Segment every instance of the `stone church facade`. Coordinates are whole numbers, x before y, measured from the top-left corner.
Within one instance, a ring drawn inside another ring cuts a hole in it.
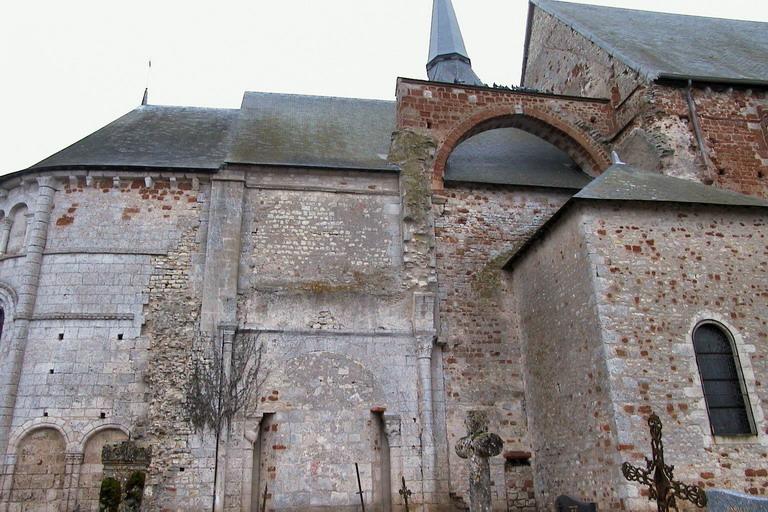
[[[726,488],[758,495],[768,494],[768,325],[768,181],[768,43],[765,24],[660,14],[541,0],[530,0],[522,88],[486,87],[471,69],[450,0],[435,0],[427,80],[398,78],[395,102],[246,92],[239,110],[144,105],[33,167],[0,177],[0,387],[0,444],[3,450],[0,510],[97,510],[100,484],[108,470],[102,449],[126,441],[150,451],[143,502],[146,510],[239,510],[328,510],[359,510],[357,470],[367,510],[405,510],[399,491],[403,482],[411,491],[411,510],[465,510],[469,469],[453,450],[469,410],[484,410],[504,443],[503,456],[491,459],[494,510],[550,510],[560,493],[596,502],[601,510],[655,510],[644,489],[622,479],[621,462],[642,464],[651,447],[645,422],[653,410],[664,422],[666,455],[681,480],[708,488]],[[190,425],[187,386],[197,354],[216,345],[226,354],[249,342],[262,347],[262,383],[218,443],[210,431],[197,432]]]

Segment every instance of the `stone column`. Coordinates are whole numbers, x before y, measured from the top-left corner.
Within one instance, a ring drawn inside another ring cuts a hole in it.
[[[8,509],[8,503],[9,503],[13,480],[13,475],[17,458],[16,454],[7,454],[4,461],[2,477],[0,480],[0,512],[6,512]]]
[[[7,451],[10,430],[28,335],[30,322],[34,312],[40,276],[40,272],[57,182],[53,177],[39,177],[38,182],[38,196],[35,204],[33,221],[27,227],[26,253],[19,274],[18,302],[15,309],[14,334],[6,357],[0,365],[0,450]]]
[[[436,485],[436,452],[434,440],[434,425],[432,391],[432,355],[435,339],[434,333],[425,335],[417,335],[417,364],[421,395],[421,429],[422,467],[423,480],[422,485],[422,498],[424,504],[433,503],[435,499]]]
[[[4,256],[7,251],[11,227],[12,227],[12,219],[7,217],[0,221],[0,256]]]
[[[84,458],[84,454],[79,452],[71,452],[65,454],[65,465],[64,491],[66,494],[66,510],[74,510],[78,500],[80,475]]]
[[[227,451],[229,435],[229,426],[225,424],[221,426],[217,447],[216,468],[214,495],[214,512],[221,512],[224,510],[226,487],[227,461]],[[220,338],[222,341],[221,351],[222,357],[222,370],[224,374],[223,382],[228,382],[231,372],[232,350],[236,332],[237,324],[227,324],[223,323],[219,325]]]
[[[259,483],[254,476],[254,463],[258,463],[254,459],[254,455],[258,449],[257,445],[260,441],[260,435],[262,426],[263,414],[257,414],[250,418],[255,425],[251,428],[246,427],[244,435],[250,446],[250,452],[249,456],[245,458],[242,477],[243,484],[241,506],[241,512],[249,512],[256,511],[260,505],[259,500],[260,496],[258,487]]]
[[[393,509],[400,510],[398,496],[398,492],[403,474],[402,459],[402,447],[401,418],[399,415],[389,414],[384,414],[383,418],[385,433],[389,447],[390,475],[391,490]]]

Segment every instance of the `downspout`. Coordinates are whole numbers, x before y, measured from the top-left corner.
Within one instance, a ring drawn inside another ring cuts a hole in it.
[[[714,182],[712,170],[713,165],[709,157],[698,116],[696,104],[692,92],[692,80],[689,79],[686,91],[686,99],[689,111],[689,116],[693,125],[695,137],[706,169],[710,175],[710,179]]]

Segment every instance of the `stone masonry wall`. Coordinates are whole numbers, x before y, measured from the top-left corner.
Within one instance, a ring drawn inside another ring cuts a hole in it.
[[[597,273],[596,291],[616,419],[620,458],[642,465],[642,457],[649,454],[650,442],[645,422],[652,409],[664,423],[665,453],[668,464],[675,464],[677,478],[709,488],[724,487],[760,495],[768,495],[768,423],[765,416],[768,400],[765,378],[768,373],[768,285],[765,278],[768,267],[768,231],[763,210],[741,210],[714,207],[625,205],[595,207],[586,214],[582,226],[588,243],[592,270]],[[757,429],[757,435],[737,438],[712,437],[691,338],[694,327],[702,320],[715,320],[733,335]],[[652,510],[641,492],[641,497],[627,501],[629,510]],[[629,497],[639,496],[637,487],[629,489]]]
[[[434,206],[439,297],[440,341],[445,343],[442,356],[444,369],[448,444],[451,472],[451,492],[467,499],[468,472],[466,462],[456,456],[452,446],[466,434],[463,423],[468,410],[479,408],[488,409],[491,422],[491,430],[498,433],[505,442],[505,451],[531,451],[526,422],[519,340],[518,334],[511,334],[502,315],[499,292],[501,267],[512,252],[517,248],[569,198],[564,191],[462,185],[449,187],[434,196]],[[495,509],[507,509],[503,457],[492,459]],[[515,470],[521,480],[519,487],[531,478],[528,467]],[[516,496],[511,498],[511,510],[522,510],[527,499],[519,503]]]
[[[518,332],[512,335],[521,337],[523,363],[525,370],[525,393],[530,436],[534,458],[536,501],[541,510],[552,510],[557,497],[563,493],[583,500],[597,502],[600,510],[625,510],[617,493],[620,474],[616,473],[618,459],[608,374],[601,341],[601,327],[593,294],[592,270],[587,258],[588,248],[580,228],[581,218],[573,213],[565,220],[558,221],[557,228],[528,248],[526,254],[514,264],[508,285],[509,304],[518,308],[510,314],[517,316]]]
[[[28,340],[12,425],[11,441],[38,428],[54,425],[66,434],[68,471],[71,458],[73,475],[65,484],[76,489],[78,464],[82,463],[84,448],[94,436],[108,428],[143,438],[153,421],[148,418],[147,369],[154,361],[152,342],[142,328],[155,276],[166,269],[160,260],[173,248],[187,261],[190,254],[178,245],[187,229],[199,223],[198,181],[180,176],[178,180],[112,179],[65,179],[54,197],[54,206],[41,266],[35,307],[28,332]],[[15,286],[14,271],[24,260],[24,255],[0,260],[0,278]],[[175,269],[165,279],[170,287],[181,287],[188,275]],[[69,507],[74,507],[78,499],[76,490],[66,490]],[[80,505],[90,509],[94,503]]]
[[[730,87],[721,85],[695,83],[691,93],[696,113],[691,112],[685,83],[663,83],[651,82],[563,23],[535,7],[524,80],[526,86],[558,94],[569,94],[610,99],[614,126],[604,139],[626,162],[648,170],[711,184],[743,193],[765,197],[768,193],[768,93],[765,88]],[[701,127],[703,150],[695,135],[694,115]]]

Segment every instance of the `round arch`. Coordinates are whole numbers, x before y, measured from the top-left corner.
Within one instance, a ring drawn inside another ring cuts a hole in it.
[[[82,436],[78,443],[78,452],[84,452],[85,447],[92,438],[103,431],[112,430],[119,431],[126,435],[126,437],[130,438],[130,430],[122,424],[112,422],[110,423],[101,423],[90,427]]]
[[[11,436],[8,445],[7,455],[15,456],[19,445],[24,438],[38,430],[49,429],[57,431],[62,437],[68,452],[75,448],[73,441],[75,434],[66,424],[63,420],[46,418],[35,418],[26,422],[18,428]]]
[[[608,152],[585,131],[566,122],[559,117],[540,109],[534,108],[517,109],[507,106],[489,109],[476,113],[453,128],[436,151],[433,176],[433,185],[442,189],[445,169],[448,159],[457,146],[471,137],[485,131],[501,128],[518,128],[541,138],[567,153],[587,173],[594,176],[599,175],[612,164]]]

